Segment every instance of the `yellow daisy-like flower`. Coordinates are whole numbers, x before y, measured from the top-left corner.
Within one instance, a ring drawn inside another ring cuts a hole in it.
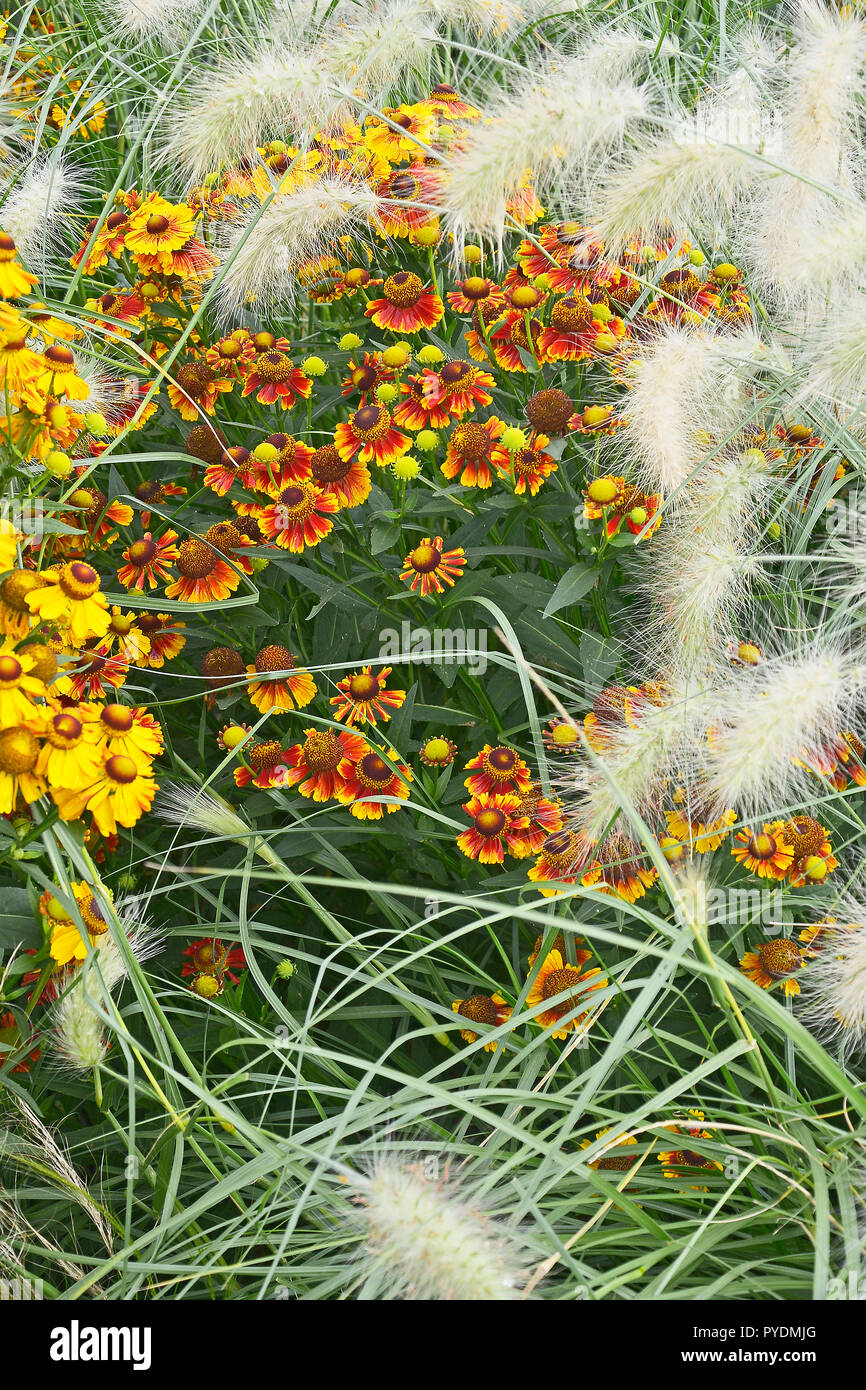
[[[4,518],[0,517],[0,573],[6,573],[14,568],[16,563],[19,543],[22,538],[22,534]]]
[[[613,1171],[625,1172],[630,1170],[637,1160],[637,1155],[619,1152],[630,1146],[636,1146],[638,1140],[632,1135],[622,1135],[599,1157],[588,1162],[587,1166],[592,1170]],[[582,1140],[580,1145],[581,1149],[587,1149],[611,1132],[611,1127],[607,1126],[596,1132],[594,1141],[587,1138]]]
[[[106,755],[121,755],[132,760],[140,769],[149,770],[152,759],[163,752],[164,741],[161,728],[157,720],[145,708],[127,706],[116,703],[109,703],[101,708],[94,706],[90,707],[97,737]]]
[[[44,585],[26,594],[26,605],[39,620],[57,624],[68,631],[74,645],[82,645],[90,638],[104,636],[111,620],[107,603],[100,591],[100,579],[96,569],[82,561],[72,561],[62,566],[58,571],[43,571]]]
[[[4,299],[15,299],[27,294],[37,282],[38,277],[25,271],[17,261],[17,249],[14,239],[5,232],[0,232],[0,296]]]
[[[262,713],[281,712],[304,707],[315,697],[317,690],[314,678],[308,671],[295,669],[295,656],[281,644],[270,644],[259,651],[253,664],[246,667],[247,672],[252,678],[247,687],[247,695],[253,705]]]
[[[124,240],[126,247],[146,271],[158,270],[163,273],[171,273],[174,268],[174,253],[189,242],[194,233],[196,214],[185,204],[173,205],[157,193],[152,193],[130,217]]]
[[[43,741],[36,765],[36,772],[46,779],[51,789],[79,790],[92,784],[98,776],[100,764],[95,714],[90,707],[80,705],[67,710],[58,705],[42,706],[40,712],[42,720],[37,729]]]
[[[699,1169],[713,1171],[722,1171],[722,1164],[690,1148],[663,1150],[657,1155],[658,1161],[664,1165],[663,1177],[671,1179],[682,1177],[684,1170]],[[714,1134],[702,1127],[705,1119],[704,1111],[691,1109],[687,1112],[694,1122],[683,1125],[674,1124],[665,1126],[672,1134],[698,1140],[713,1140]],[[706,1189],[692,1185],[692,1190],[705,1191]]]
[[[19,652],[11,641],[7,640],[0,645],[0,725],[7,727],[27,718],[32,714],[34,700],[44,695],[44,683],[31,673],[35,664],[34,657],[23,647]]]
[[[157,784],[147,769],[142,768],[131,758],[123,754],[107,754],[103,751],[97,778],[89,786],[76,790],[54,790],[54,800],[62,820],[78,819],[86,810],[92,814],[95,825],[103,837],[117,833],[118,826],[131,827],[151,805],[157,789]]]
[[[676,809],[666,813],[667,825],[670,835],[699,854],[715,851],[729,835],[731,826],[736,823],[737,817],[735,810],[727,809],[718,816],[712,816],[694,795],[681,787],[674,792],[673,799]]]
[[[792,938],[777,938],[765,941],[745,953],[738,964],[743,974],[761,988],[769,989],[778,984],[785,995],[795,995],[800,993],[800,986],[794,976],[804,963],[804,953]]]
[[[46,790],[45,780],[36,771],[40,744],[31,729],[18,725],[0,730],[0,814],[9,814],[15,811],[19,796],[28,804],[38,799]]]
[[[88,946],[80,927],[57,899],[46,894],[40,904],[40,908],[51,924],[49,954],[59,968],[72,963],[83,961],[87,956]],[[100,904],[92,890],[84,882],[72,882],[71,887],[91,944],[96,945],[99,938],[107,932],[108,924]],[[110,890],[102,889],[110,896]]]
[[[571,992],[536,1015],[534,1020],[543,1027],[551,1029],[553,1038],[562,1039],[587,1018],[588,1012],[586,995],[592,991],[605,988],[609,982],[597,967],[583,972],[567,964],[559,950],[554,949],[545,957],[526,996],[527,1009],[543,1003],[567,991]]]

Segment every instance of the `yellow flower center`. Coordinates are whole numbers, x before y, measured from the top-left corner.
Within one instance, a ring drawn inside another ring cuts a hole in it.
[[[589,301],[582,297],[568,297],[558,301],[551,312],[551,325],[558,330],[568,333],[578,333],[585,330],[592,323],[592,311]]]
[[[101,712],[100,718],[105,727],[115,734],[128,732],[132,729],[135,722],[133,712],[128,708],[116,703],[110,703],[105,706]]]
[[[37,761],[39,746],[33,734],[21,727],[12,727],[0,731],[0,770],[15,776],[30,772]]]
[[[507,826],[507,815],[500,808],[485,808],[479,812],[475,818],[475,828],[480,835],[485,838],[496,838]]]
[[[383,438],[387,434],[391,424],[391,418],[389,413],[383,406],[365,406],[353,414],[350,422],[353,433],[359,438],[367,442],[374,442]]]
[[[342,459],[333,445],[325,445],[315,451],[311,461],[311,469],[314,479],[321,484],[325,485],[342,480],[350,471],[352,465]]]
[[[99,588],[100,582],[98,574],[90,565],[80,561],[76,561],[65,565],[60,572],[59,583],[61,589],[67,597],[77,601],[82,601],[93,596]]]
[[[468,422],[457,425],[452,434],[450,442],[455,452],[465,459],[474,461],[484,458],[487,454],[491,445],[491,439],[489,433],[482,425]]]
[[[188,538],[180,544],[176,566],[182,576],[192,579],[206,578],[215,568],[219,560],[218,552],[199,538]]]
[[[451,751],[449,743],[443,738],[433,737],[425,745],[423,750],[426,758],[431,762],[444,762],[451,759]]]
[[[260,355],[256,360],[255,371],[262,381],[273,384],[284,383],[290,381],[295,365],[289,357],[278,351],[270,351]]]
[[[553,971],[545,977],[542,986],[542,998],[547,1000],[566,990],[574,989],[580,982],[580,972],[567,966]],[[575,1002],[573,998],[558,1006],[564,1009]]]
[[[416,547],[410,554],[409,563],[416,572],[423,574],[435,571],[441,560],[441,551],[429,542]]]
[[[69,713],[65,712],[54,716],[47,730],[49,741],[54,747],[63,748],[71,746],[78,742],[82,735],[83,729],[81,721]]]
[[[368,753],[358,763],[356,769],[357,778],[362,788],[366,790],[378,790],[391,780],[393,773],[383,758],[375,753]]]
[[[459,1015],[473,1022],[494,1025],[497,1020],[496,1005],[490,996],[479,993],[461,1001],[457,1011]]]
[[[274,766],[278,765],[282,757],[282,749],[280,743],[275,740],[256,744],[249,750],[249,763],[257,773]]]
[[[498,746],[486,754],[482,763],[483,771],[495,781],[505,781],[509,779],[519,765],[519,758],[514,750],[506,746]]]
[[[316,491],[312,484],[306,481],[302,481],[283,488],[279,495],[279,504],[286,517],[296,521],[304,521],[315,511]]]

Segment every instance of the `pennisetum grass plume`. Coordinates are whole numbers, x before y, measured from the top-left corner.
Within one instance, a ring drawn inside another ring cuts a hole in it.
[[[547,200],[557,184],[563,190],[592,152],[598,152],[616,143],[630,124],[639,120],[646,112],[646,101],[641,89],[626,80],[616,84],[600,78],[592,62],[580,57],[552,59],[528,73],[522,84],[492,109],[490,118],[472,127],[446,165],[442,198],[444,219],[453,239],[458,260],[466,240],[474,235],[487,238],[498,251],[508,220],[508,204],[529,176],[541,201]]]
[[[866,57],[866,23],[855,9],[834,7],[812,0],[800,4],[797,40],[784,65],[781,90],[777,96],[781,149],[780,162],[786,170],[768,179],[755,208],[756,221],[751,236],[751,258],[755,274],[765,292],[775,292],[785,299],[814,299],[815,288],[800,257],[814,237],[816,226],[832,227],[841,212],[839,196],[849,195],[856,185],[858,156],[854,115]],[[824,249],[824,275],[832,268],[833,237]],[[848,269],[841,257],[835,263],[841,275]]]
[[[107,1032],[104,1021],[95,1007],[88,990],[96,987],[95,981],[87,979],[87,966],[65,970],[57,979],[57,1001],[52,1011],[52,1029],[57,1057],[76,1073],[88,1073],[99,1066],[106,1050]],[[119,899],[116,905],[117,915],[137,961],[149,959],[161,949],[162,938],[134,915],[134,905]],[[126,963],[110,933],[105,933],[96,943],[94,953],[104,987],[110,993],[119,987],[127,975]]]
[[[849,652],[820,634],[806,638],[798,652],[768,657],[759,664],[736,669],[715,692],[707,727],[704,775],[708,793],[719,805],[736,807],[742,819],[749,820],[787,803],[793,789],[804,787],[814,792],[814,781],[803,765],[821,765],[821,755],[851,723],[852,714],[866,690],[866,667],[863,652]]]
[[[681,502],[664,522],[647,557],[647,583],[652,605],[652,620],[647,639],[653,654],[648,668],[679,672],[685,677],[699,677],[726,665],[725,648],[735,637],[734,618],[754,579],[763,572],[753,550],[758,537],[754,521],[774,484],[770,462],[761,449],[732,450],[702,468],[684,492]]]
[[[807,328],[803,336],[801,354],[806,367],[805,377],[797,398],[804,403],[814,396],[833,405],[851,429],[860,436],[864,430],[863,399],[866,394],[866,293],[862,290],[834,309],[832,319]]]
[[[347,111],[342,97],[334,91],[329,74],[313,52],[266,43],[217,67],[191,83],[186,100],[176,105],[163,159],[167,168],[178,164],[190,184],[200,184],[207,175],[253,155],[257,147],[272,139],[323,128]]]
[[[354,1197],[364,1240],[358,1269],[370,1291],[369,1296],[381,1300],[445,1301],[511,1301],[519,1299],[526,1275],[525,1263],[512,1230],[486,1213],[471,1187],[446,1177],[428,1176],[423,1159],[413,1162],[387,1157],[378,1160],[370,1176],[358,1174],[354,1181]]]
[[[595,843],[611,830],[632,831],[621,803],[635,807],[644,817],[657,815],[663,796],[672,779],[683,780],[683,766],[689,762],[691,744],[701,723],[701,710],[706,697],[700,686],[683,683],[661,682],[651,695],[636,693],[629,696],[629,718],[605,725],[602,740],[578,771],[564,778],[560,788],[574,826],[587,842]]]
[[[866,1040],[866,903],[847,895],[826,917],[816,924],[816,934],[808,944],[807,953],[813,957],[801,975],[802,987],[803,1020],[827,1047],[838,1048],[846,1058],[862,1053]]]
[[[0,189],[0,224],[14,239],[21,254],[34,270],[43,269],[51,253],[62,248],[62,222],[74,213],[78,203],[76,178],[60,159],[51,156],[32,163],[25,169],[11,167],[4,171],[3,185]]]
[[[365,182],[350,183],[338,177],[322,177],[286,193],[277,193],[263,206],[254,204],[240,220],[232,223],[222,249],[224,264],[215,298],[220,309],[227,317],[240,312],[253,298],[263,314],[294,298],[298,269],[330,246],[339,236],[349,234],[365,237],[378,204],[374,191]]]
[[[626,369],[629,392],[626,404],[626,421],[618,440],[638,484],[649,492],[660,492],[665,499],[682,487],[698,467],[714,450],[713,441],[721,445],[738,424],[747,402],[744,389],[767,355],[758,337],[750,332],[731,338],[704,327],[669,325],[658,331],[641,347],[640,354]]]
[[[205,0],[108,0],[107,4],[100,8],[100,17],[105,25],[128,41],[136,43],[163,43],[176,35],[184,23],[204,7]]]

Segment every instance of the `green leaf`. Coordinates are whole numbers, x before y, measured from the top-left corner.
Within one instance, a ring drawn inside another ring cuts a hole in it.
[[[577,602],[591,589],[595,581],[596,573],[593,569],[586,565],[579,563],[573,566],[562,576],[544,610],[542,617],[549,617],[560,610]]]
[[[27,948],[38,946],[41,942],[41,930],[35,919],[33,909],[26,889],[18,887],[6,887],[3,892],[0,908],[0,950],[4,951],[20,946]]]

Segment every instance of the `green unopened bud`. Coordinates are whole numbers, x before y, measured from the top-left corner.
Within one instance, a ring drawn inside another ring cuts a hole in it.
[[[435,431],[426,429],[419,432],[415,440],[416,445],[422,452],[431,453],[435,451],[439,444],[439,434]]]
[[[527,443],[527,438],[525,433],[522,429],[512,426],[505,429],[501,438],[501,442],[504,448],[513,453],[525,448]]]
[[[72,462],[68,455],[60,451],[51,451],[44,460],[44,465],[47,471],[57,478],[66,478],[72,469]]]
[[[309,356],[302,364],[302,369],[306,376],[313,378],[317,378],[323,376],[327,369],[325,362],[319,356]]]
[[[105,416],[100,412],[96,411],[86,412],[84,419],[84,424],[87,431],[92,435],[96,437],[102,437],[108,432],[108,423]]]
[[[291,979],[295,972],[294,964],[288,959],[283,959],[278,964],[276,970],[277,977],[283,980],[287,980]]]
[[[350,332],[342,336],[339,342],[339,348],[344,351],[352,351],[361,346],[362,340],[357,334]]]

